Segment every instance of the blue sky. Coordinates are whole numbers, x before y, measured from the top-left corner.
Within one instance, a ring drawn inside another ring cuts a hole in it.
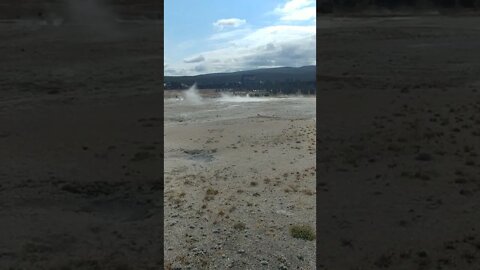
[[[228,72],[261,68],[284,66],[296,66],[315,65],[316,8],[314,0],[244,0],[240,1],[220,0],[165,0],[164,40],[165,44],[164,59],[165,75],[193,75],[218,72]]]

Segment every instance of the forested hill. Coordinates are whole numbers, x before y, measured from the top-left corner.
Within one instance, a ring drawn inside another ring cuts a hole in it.
[[[233,72],[229,73],[216,73],[193,76],[165,76],[165,89],[182,89],[196,82],[198,88],[213,88],[220,89],[224,88],[239,89],[250,89],[273,90],[277,89],[288,90],[298,90],[303,89],[314,90],[316,85],[316,66],[306,66],[302,67],[287,67],[260,69],[254,70]]]

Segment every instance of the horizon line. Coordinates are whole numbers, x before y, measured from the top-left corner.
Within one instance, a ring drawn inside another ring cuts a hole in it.
[[[239,72],[252,71],[269,69],[288,68],[300,68],[307,67],[316,66],[316,64],[314,65],[308,65],[296,67],[290,66],[285,66],[266,68],[261,68],[245,70],[241,70],[228,72],[220,72],[206,73],[194,75],[164,75],[164,77],[191,77],[207,75],[220,74],[226,74]]]

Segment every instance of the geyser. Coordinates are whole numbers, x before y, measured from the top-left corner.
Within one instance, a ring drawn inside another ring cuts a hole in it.
[[[197,84],[195,83],[184,93],[185,101],[186,101],[192,104],[197,105],[202,104],[202,98],[199,93],[197,88]]]

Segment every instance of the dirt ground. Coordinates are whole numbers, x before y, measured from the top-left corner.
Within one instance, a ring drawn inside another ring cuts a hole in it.
[[[392,18],[340,18],[324,17],[317,20],[318,70],[317,167],[318,179],[317,209],[319,230],[317,234],[320,269],[477,269],[480,262],[479,192],[480,188],[480,81],[480,17],[413,16]]]
[[[161,106],[163,101],[161,91],[161,24],[151,21],[112,24],[111,32],[77,25],[53,25],[38,21],[0,22],[0,165],[0,269],[161,269],[163,262],[160,255],[163,249],[161,208],[163,201],[162,168],[158,165],[162,158],[161,139],[159,135],[162,129]]]
[[[165,99],[165,263],[166,269],[315,269],[315,241],[294,238],[290,233],[290,226],[308,225],[315,234],[315,97],[265,98],[231,97],[204,97],[201,101],[189,102],[188,98],[181,100],[173,98]]]

